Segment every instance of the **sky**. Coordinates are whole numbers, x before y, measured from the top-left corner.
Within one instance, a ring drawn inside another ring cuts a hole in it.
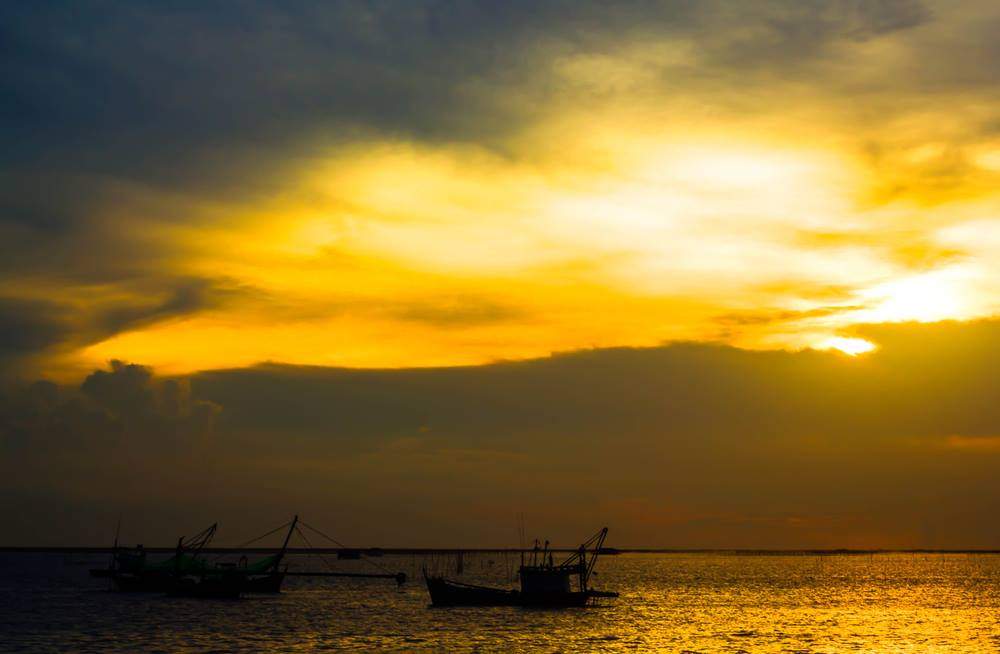
[[[300,511],[346,543],[416,546],[514,544],[519,512],[540,536],[571,544],[607,523],[613,545],[677,547],[1000,547],[1000,409],[996,375],[1000,328],[1000,5],[988,0],[504,2],[12,2],[0,8],[0,277],[0,544],[103,543],[120,513],[132,539],[169,543],[216,520],[234,536],[262,532]]]

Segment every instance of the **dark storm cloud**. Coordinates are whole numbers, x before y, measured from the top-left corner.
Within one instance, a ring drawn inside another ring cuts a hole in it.
[[[110,371],[95,372],[77,390],[42,384],[10,391],[3,398],[8,451],[6,491],[17,494],[89,496],[95,503],[57,537],[32,521],[39,538],[74,538],[73,533],[90,533],[83,516],[113,515],[108,506],[126,504],[137,514],[149,505],[166,515],[180,515],[189,502],[203,513],[242,513],[249,504],[258,523],[299,510],[354,525],[358,538],[380,538],[383,543],[507,542],[507,523],[468,523],[477,514],[510,516],[526,508],[554,534],[569,538],[595,520],[613,523],[624,542],[683,546],[988,546],[1000,536],[991,517],[1000,504],[994,478],[1000,471],[1000,323],[870,326],[861,333],[882,343],[879,352],[857,359],[821,352],[751,352],[720,346],[681,344],[659,348],[582,351],[536,360],[464,368],[378,371],[278,366],[201,373],[188,380],[159,380],[145,368],[115,363]],[[186,495],[188,483],[197,487],[197,497]]]

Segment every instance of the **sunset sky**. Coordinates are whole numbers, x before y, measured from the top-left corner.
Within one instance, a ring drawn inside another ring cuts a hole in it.
[[[6,477],[0,515],[17,520],[0,542],[97,543],[121,511],[165,542],[215,519],[249,531],[311,506],[316,524],[342,524],[344,538],[387,545],[510,544],[518,511],[569,542],[606,524],[630,545],[738,547],[1000,547],[1000,386],[1000,8],[993,0],[428,2],[8,3],[0,12],[0,425]],[[190,495],[182,489],[206,476],[215,495]],[[259,515],[236,502],[267,497]],[[591,513],[573,503],[588,488]],[[533,471],[526,487],[514,468]]]

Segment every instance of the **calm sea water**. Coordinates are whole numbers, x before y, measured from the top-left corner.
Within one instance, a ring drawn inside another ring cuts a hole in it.
[[[106,591],[106,582],[88,577],[88,568],[104,564],[103,555],[0,554],[0,651],[65,652],[395,651],[482,651],[857,652],[1000,652],[1000,555],[921,554],[752,556],[715,554],[622,555],[602,558],[594,586],[621,591],[621,598],[606,607],[564,610],[530,610],[511,608],[429,609],[427,592],[418,578],[421,565],[455,568],[455,559],[387,555],[376,560],[381,566],[410,573],[411,581],[401,588],[387,580],[289,578],[285,592],[277,596],[256,596],[234,601],[174,599],[153,595],[128,595]],[[465,555],[463,580],[504,584],[513,562],[500,555]],[[371,569],[367,562],[336,561],[337,569]],[[323,564],[296,556],[292,567],[316,569]]]

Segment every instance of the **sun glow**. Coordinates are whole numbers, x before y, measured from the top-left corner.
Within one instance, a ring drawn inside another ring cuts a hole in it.
[[[176,374],[200,368],[250,365],[261,360],[367,367],[444,366],[533,357],[586,347],[651,346],[674,340],[721,340],[741,348],[833,349],[855,357],[876,347],[865,340],[838,336],[857,324],[913,320],[961,319],[982,314],[995,277],[983,268],[996,246],[982,208],[926,214],[929,223],[949,226],[910,242],[909,207],[858,205],[854,193],[865,183],[856,160],[819,142],[806,147],[760,136],[689,135],[651,131],[640,138],[582,144],[579,159],[510,160],[474,147],[437,148],[416,144],[373,144],[363,151],[334,149],[287,178],[284,192],[260,203],[234,206],[205,222],[152,225],[149,233],[183,253],[177,261],[185,275],[221,281],[198,315],[135,324],[77,353],[91,367],[113,358],[141,361]]]
[[[874,304],[873,309],[862,312],[865,322],[886,322],[907,321],[932,322],[967,315],[968,309],[965,289],[968,283],[968,274],[960,265],[949,268],[916,275],[884,283],[861,293],[861,297]]]
[[[862,338],[846,337],[832,337],[819,344],[818,349],[828,350],[833,349],[853,357],[876,350],[876,345]]]
[[[674,179],[687,185],[715,190],[748,189],[758,190],[765,185],[776,187],[817,177],[821,167],[814,154],[760,147],[745,146],[724,148],[691,147],[682,149],[668,160]]]

